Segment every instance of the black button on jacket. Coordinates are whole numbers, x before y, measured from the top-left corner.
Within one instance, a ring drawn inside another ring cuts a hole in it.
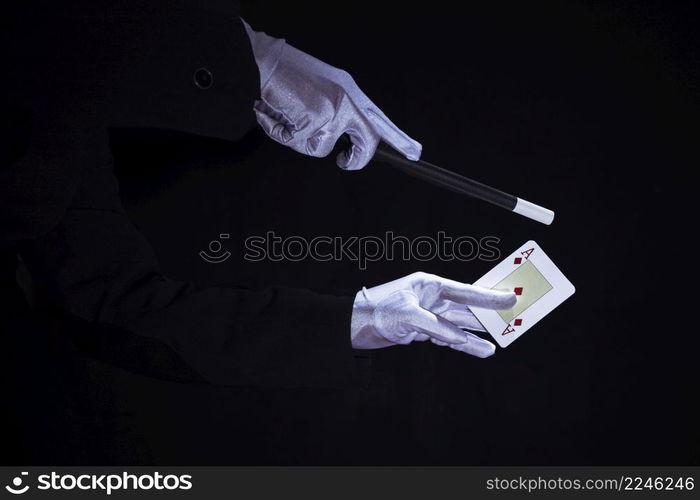
[[[100,324],[152,339],[175,351],[205,379],[221,384],[264,384],[335,385],[351,377],[355,363],[349,337],[352,298],[322,295],[303,290],[273,288],[258,292],[232,288],[201,288],[162,276],[149,244],[130,223],[120,203],[107,136],[108,127],[139,127],[168,129],[236,141],[255,124],[252,105],[259,92],[259,79],[250,44],[239,17],[238,4],[232,0],[136,0],[120,1],[82,0],[65,2],[29,1],[4,9],[0,47],[2,62],[2,152],[0,171],[0,241],[6,251],[20,253],[39,288],[64,312],[99,329]]]

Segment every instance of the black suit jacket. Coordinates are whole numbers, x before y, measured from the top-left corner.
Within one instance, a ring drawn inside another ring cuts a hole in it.
[[[352,298],[323,295],[304,290],[273,288],[257,292],[227,287],[201,288],[195,284],[174,281],[161,274],[149,244],[130,223],[120,203],[107,136],[108,127],[138,127],[170,129],[236,141],[254,124],[252,105],[259,88],[257,68],[234,1],[169,0],[75,1],[55,5],[50,2],[21,2],[3,20],[2,67],[11,69],[3,81],[3,155],[0,173],[0,235],[7,254],[20,253],[38,287],[54,307],[66,314],[87,336],[118,332],[144,338],[176,353],[204,379],[218,384],[335,385],[356,379],[356,361],[348,339]]]

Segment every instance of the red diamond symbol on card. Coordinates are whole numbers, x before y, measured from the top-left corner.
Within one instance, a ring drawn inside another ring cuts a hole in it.
[[[516,326],[521,326],[522,322],[522,319],[518,318],[519,319],[515,319],[513,323],[515,327]]]
[[[520,264],[522,262],[522,258],[518,257],[517,256],[514,260],[514,264]]]
[[[518,296],[522,295],[523,289],[523,287],[515,287],[514,290],[515,295]]]

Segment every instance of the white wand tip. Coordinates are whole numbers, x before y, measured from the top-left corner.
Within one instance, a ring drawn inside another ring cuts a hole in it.
[[[520,198],[517,198],[516,206],[513,209],[514,212],[544,224],[549,225],[553,222],[554,216],[554,212],[550,210]]]

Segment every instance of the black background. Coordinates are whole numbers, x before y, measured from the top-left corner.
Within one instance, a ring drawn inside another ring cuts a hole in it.
[[[243,238],[272,231],[282,236],[381,236],[387,231],[406,236],[496,236],[503,256],[534,238],[575,285],[577,293],[515,344],[484,361],[429,344],[374,351],[372,381],[367,389],[340,391],[261,391],[172,384],[117,370],[129,389],[115,389],[99,378],[90,381],[96,405],[91,460],[99,462],[214,463],[589,464],[700,464],[696,311],[697,292],[693,284],[696,161],[689,146],[696,133],[698,15],[691,2],[619,3],[568,2],[398,5],[268,2],[243,6],[248,22],[331,64],[345,69],[392,120],[424,145],[423,158],[556,210],[555,224],[545,226],[480,202],[435,188],[377,163],[357,172],[341,172],[331,158],[315,159],[299,155],[254,132],[240,144],[169,134],[114,131],[113,143],[125,201],[135,222],[153,244],[167,275],[203,283],[240,284],[255,288],[279,284],[348,294],[420,270],[467,282],[474,281],[494,265],[487,262],[372,262],[362,271],[355,262],[244,262]],[[197,254],[224,231],[232,235],[226,246],[233,256],[219,266],[203,262]]]

